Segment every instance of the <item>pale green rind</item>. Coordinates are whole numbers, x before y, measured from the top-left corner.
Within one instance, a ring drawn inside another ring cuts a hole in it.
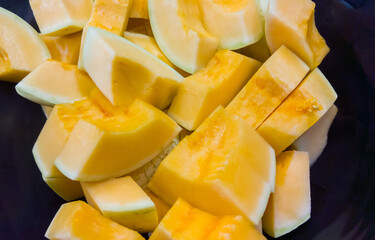
[[[277,238],[286,234],[294,230],[304,223],[310,219],[310,213],[295,221],[287,224],[287,226],[279,229],[270,229],[266,228],[263,224],[263,229],[266,233],[272,237]]]

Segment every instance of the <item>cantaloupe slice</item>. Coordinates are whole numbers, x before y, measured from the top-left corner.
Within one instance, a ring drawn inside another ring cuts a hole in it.
[[[190,135],[185,137],[173,151],[162,162],[148,185],[151,190],[169,204],[172,205],[178,197],[182,197],[195,206],[215,214],[242,214],[256,224],[260,221],[267,203],[269,195],[273,188],[275,176],[275,157],[273,149],[243,120],[227,112],[220,106],[200,126],[197,130]]]
[[[329,51],[329,48],[323,38],[319,33],[315,25],[314,13],[315,3],[310,0],[270,0],[268,12],[266,18],[266,23],[265,27],[266,33],[266,38],[271,51],[272,52],[276,51],[280,46],[284,45],[288,47],[300,57],[313,69],[317,67],[322,61]]]
[[[276,155],[283,151],[325,114],[327,111],[333,104],[337,97],[336,93],[332,86],[319,69],[314,69],[301,83],[285,100],[263,123],[257,130],[262,136],[275,150]]]
[[[257,60],[263,63],[271,56],[265,36],[263,36],[259,41],[255,43],[240,49],[239,49],[235,51],[244,55]]]
[[[83,240],[94,240],[92,239],[101,240],[144,240],[144,238],[138,233],[120,225],[103,216],[97,211],[83,201],[77,201],[68,203],[62,205],[51,222],[46,232],[45,237],[51,240],[59,239],[60,240],[76,239]]]
[[[194,73],[204,67],[216,52],[218,45],[218,40],[206,31],[203,25],[201,12],[199,6],[199,0],[148,0],[149,14],[152,29],[156,40],[160,48],[170,61],[183,70],[189,73]]]
[[[166,108],[171,102],[177,91],[179,84],[183,79],[181,75],[165,63],[153,55],[137,45],[123,38],[111,33],[95,27],[90,27],[87,32],[83,52],[83,66],[98,87],[111,102],[116,105],[129,105],[136,98],[143,100],[161,109]]]
[[[157,196],[151,191],[148,189],[144,189],[144,190],[146,193],[154,203],[157,211],[158,216],[158,220],[159,222],[162,221],[162,220],[169,210],[170,208],[170,206]]]
[[[279,50],[274,53],[260,68],[245,86],[226,108],[229,112],[241,117],[255,130],[281,103],[297,86],[303,79],[309,70],[307,65],[286,47],[282,46]]]
[[[309,158],[308,153],[304,152],[290,151],[281,153],[277,158],[276,183],[275,192],[271,196],[262,220],[263,228],[267,234],[273,237],[279,237],[293,230],[305,222],[310,218],[311,206],[309,168]]]
[[[158,217],[156,208],[154,203],[142,189],[130,176],[123,177],[112,179],[102,182],[83,182],[81,183],[87,202],[92,206],[98,209],[103,215],[128,228],[141,232],[151,232],[158,226]]]
[[[5,9],[0,7],[0,80],[18,82],[45,60],[51,57],[47,47],[36,31],[26,22],[19,17]]]
[[[149,18],[148,13],[148,1],[146,0],[133,0],[133,4],[132,5],[130,14],[130,18],[136,18],[147,19]]]
[[[87,73],[78,69],[77,66],[59,62],[54,60],[47,60],[40,65],[35,69],[20,82],[16,86],[17,93],[26,98],[37,103],[49,106],[52,106],[56,104],[71,103],[81,100],[89,96],[95,85]]]
[[[241,216],[222,216],[218,217],[193,207],[181,198],[179,198],[151,236],[149,240],[188,240],[192,239],[197,240],[226,240],[224,239],[238,240],[242,239],[265,240],[266,238],[259,233],[251,223]]]
[[[181,129],[177,124],[164,113],[158,109],[146,103],[136,99],[129,108],[113,107],[105,97],[97,90],[98,96],[94,95],[91,99],[85,100],[69,105],[65,105],[59,106],[63,120],[64,127],[71,131],[68,139],[56,160],[55,164],[59,170],[72,180],[89,181],[99,181],[108,179],[112,177],[117,177],[122,176],[135,170],[149,162],[163,150],[177,135]]]
[[[258,8],[255,0],[238,0],[234,1],[220,0],[199,0],[200,6],[203,17],[203,23],[208,32],[214,36],[219,40],[219,47],[223,49],[235,50],[254,43],[260,40],[264,33],[262,21],[259,13],[258,12]]]
[[[262,64],[257,61],[228,50],[219,50],[210,61],[206,67],[194,74],[186,78],[179,88],[178,92],[169,109],[168,113],[175,121],[188,130],[195,130],[219,105],[226,106],[240,90],[258,69]]]
[[[66,35],[77,32],[83,29],[89,19],[93,5],[93,0],[77,0],[73,1],[69,0],[56,0],[52,1],[44,0],[29,0],[31,8],[41,33],[53,36],[61,36]]]
[[[63,36],[56,36],[40,35],[47,46],[50,52],[53,59],[64,63],[71,64],[77,64],[79,56],[81,39],[82,37],[82,31],[80,31],[75,33]]]

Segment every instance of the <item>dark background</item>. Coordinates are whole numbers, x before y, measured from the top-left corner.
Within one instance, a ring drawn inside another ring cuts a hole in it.
[[[329,143],[323,154],[311,170],[312,212],[311,219],[296,230],[280,239],[349,240],[375,240],[375,66],[375,1],[363,0],[316,0],[316,22],[319,30],[332,50],[320,66],[321,70],[331,82],[339,96],[336,105],[340,108],[329,134]],[[54,215],[63,201],[43,181],[31,153],[32,147],[45,121],[40,106],[24,99],[16,94],[13,83],[0,82],[0,240],[26,240],[41,239]],[[36,27],[34,19],[27,0],[0,0],[0,6],[17,14]]]

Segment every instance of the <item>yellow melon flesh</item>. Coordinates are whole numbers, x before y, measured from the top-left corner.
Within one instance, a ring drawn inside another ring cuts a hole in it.
[[[182,197],[195,206],[215,214],[243,214],[255,224],[259,222],[268,200],[269,195],[274,186],[275,172],[275,157],[273,149],[253,130],[243,120],[228,113],[221,106],[202,123],[198,129],[189,136],[185,137],[160,165],[148,186],[156,194],[171,205],[176,201],[178,197]]]
[[[261,64],[257,61],[246,57],[228,50],[220,50],[215,54],[206,67],[195,74],[187,77],[178,90],[178,92],[169,109],[168,113],[175,121],[188,130],[195,130],[219,105],[226,106],[240,90],[258,69]]]
[[[251,223],[241,216],[222,216],[218,217],[193,207],[182,199],[179,198],[151,236],[149,240],[223,240],[227,239],[236,240],[244,239],[265,240],[266,238],[259,233]]]
[[[315,3],[310,0],[271,0],[266,18],[266,38],[271,51],[272,52],[276,51],[280,46],[284,45],[288,47],[300,57],[313,69],[317,67],[322,61],[329,51],[329,49],[325,41],[318,31],[315,25],[314,15]]]
[[[263,228],[267,234],[273,237],[279,237],[293,230],[305,222],[310,218],[311,206],[309,171],[309,157],[307,152],[288,151],[282,153],[277,157],[276,184],[275,192],[271,196],[262,220],[263,224]]]
[[[144,192],[130,176],[112,179],[102,182],[83,182],[81,183],[87,202],[92,206],[100,210],[103,215],[128,228],[141,232],[149,232],[154,230],[158,224],[158,217],[155,205],[145,192]]]
[[[51,240],[69,240],[73,239],[78,240],[94,240],[92,239],[101,240],[144,240],[144,238],[138,233],[120,225],[103,216],[97,211],[83,201],[77,201],[68,203],[62,205],[56,214],[49,226],[45,235],[45,237]]]
[[[179,84],[183,79],[181,75],[165,63],[153,55],[137,45],[121,37],[98,28],[90,27],[87,32],[83,53],[83,66],[98,87],[109,100],[115,105],[122,105],[127,106],[132,103],[136,97],[151,104],[161,109],[166,108],[171,102],[177,91]]]
[[[77,32],[83,29],[89,19],[93,4],[93,0],[56,0],[52,1],[44,0],[29,0],[31,8],[41,33],[53,36],[61,36],[66,35]]]
[[[229,112],[241,117],[255,130],[281,103],[297,86],[303,79],[309,70],[308,66],[293,53],[285,47],[283,45],[279,50],[274,53],[259,69],[245,86],[226,108]]]
[[[239,49],[235,51],[244,55],[257,60],[263,63],[271,56],[265,36],[263,36],[259,41],[255,43],[240,49]]]
[[[43,112],[47,119],[49,117],[50,113],[51,113],[53,108],[48,106],[45,106],[41,105],[42,109]]]
[[[267,119],[257,130],[262,136],[275,150],[276,155],[283,151],[316,122],[322,117],[333,104],[337,97],[337,95],[332,86],[319,69],[314,69],[287,98]]]
[[[130,18],[136,18],[147,19],[149,18],[148,13],[148,1],[146,0],[133,0],[133,4],[132,5],[130,14]]]
[[[16,86],[17,93],[33,102],[49,106],[52,106],[56,104],[70,103],[81,100],[89,96],[91,91],[95,86],[94,84],[86,72],[79,70],[76,65],[67,64],[52,60],[47,60],[40,65],[35,69],[20,82]]]
[[[199,4],[198,0],[149,0],[148,3],[151,26],[157,42],[163,52],[171,62],[183,70],[189,73],[194,73],[205,66],[215,53],[218,46],[218,40],[206,31],[202,23],[202,16],[199,8]]]
[[[79,32],[63,36],[53,36],[41,35],[42,39],[46,44],[51,54],[53,59],[64,63],[71,64],[77,64],[78,60],[82,35],[80,30]]]
[[[60,106],[64,127],[71,131],[68,139],[56,160],[55,163],[59,170],[72,180],[89,181],[99,181],[114,177],[122,176],[133,171],[149,162],[156,156],[176,137],[180,130],[179,126],[163,112],[152,106],[139,100],[135,100],[129,108],[113,107],[102,95],[98,97],[68,105],[64,105]]]
[[[144,189],[144,190],[149,197],[154,203],[157,211],[158,216],[158,220],[159,222],[162,221],[162,220],[169,210],[170,208],[170,206],[157,196],[151,191],[148,189]]]
[[[36,31],[25,21],[14,14],[3,8],[0,8],[0,80],[18,82],[45,60],[51,57],[47,47]]]
[[[219,48],[233,50],[255,43],[262,37],[264,32],[261,18],[258,12],[258,9],[255,0],[238,0],[234,1],[220,0],[201,0],[199,1],[203,17],[203,23],[208,32],[214,36],[219,40]]]

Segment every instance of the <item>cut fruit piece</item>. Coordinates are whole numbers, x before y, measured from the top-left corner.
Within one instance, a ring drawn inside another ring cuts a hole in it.
[[[76,65],[65,64],[54,60],[47,60],[40,65],[15,86],[19,95],[32,101],[43,105],[52,106],[56,104],[71,103],[81,100],[89,96],[95,85],[86,72],[79,70]]]
[[[64,63],[71,64],[77,64],[79,56],[82,33],[80,30],[79,32],[63,36],[54,36],[40,35],[47,46],[51,54],[53,59]]]
[[[51,56],[46,45],[38,34],[29,24],[19,17],[5,9],[0,7],[0,80],[18,82],[45,60],[51,58]]]
[[[47,119],[49,117],[51,113],[53,108],[48,106],[45,106],[41,105],[42,109],[43,112]]]
[[[298,85],[303,79],[309,70],[307,65],[286,47],[282,46],[279,50],[274,53],[260,68],[245,86],[227,107],[228,111],[242,118],[254,129],[261,125],[263,121],[267,118]]]
[[[31,8],[33,12],[35,19],[42,34],[54,36],[61,36],[66,35],[77,32],[83,29],[89,19],[93,5],[93,0],[77,0],[73,1],[69,0],[56,0],[52,1],[48,0],[29,0]]]
[[[51,222],[46,232],[45,237],[51,240],[57,239],[62,240],[76,239],[83,240],[94,240],[92,239],[101,240],[144,240],[144,238],[138,233],[120,225],[103,216],[97,211],[83,201],[77,201],[68,203],[62,205]]]
[[[182,197],[195,206],[215,214],[243,214],[255,224],[259,223],[267,203],[269,195],[273,188],[275,179],[275,157],[273,149],[243,120],[226,112],[222,107],[218,107],[200,126],[197,130],[190,135],[185,137],[171,153],[162,162],[148,185],[151,190],[169,204],[172,205],[178,197]]]
[[[242,216],[222,216],[218,217],[193,207],[182,199],[180,197],[172,207],[152,235],[151,235],[150,240],[192,240],[190,239],[199,240],[224,240],[228,239],[235,240],[245,239],[260,240],[266,240],[266,238],[256,230],[254,226]]]
[[[90,27],[87,32],[83,53],[83,65],[86,70],[98,87],[111,102],[113,105],[123,105],[128,106],[137,98],[147,102],[161,109],[166,108],[171,102],[177,91],[179,84],[183,79],[181,75],[165,63],[147,51],[133,43],[123,38],[111,33],[95,27]]]
[[[100,210],[103,215],[128,228],[141,232],[149,232],[154,230],[158,224],[158,217],[156,208],[154,203],[142,189],[137,184],[130,176],[112,179],[102,182],[83,182],[81,183],[87,202],[92,206]]]
[[[61,114],[59,114],[60,108],[58,106],[53,108],[53,109],[36,142],[32,150],[36,164],[41,172],[44,180],[59,196],[68,201],[82,197],[83,193],[79,182],[73,181],[64,176],[54,165],[55,160],[63,147],[70,133],[63,126],[61,118]]]
[[[266,38],[271,51],[272,52],[276,51],[280,46],[284,45],[288,47],[309,65],[313,69],[317,67],[322,61],[329,51],[329,48],[323,38],[319,33],[315,25],[314,13],[315,3],[309,0],[270,0],[266,21],[265,29],[266,33]]]
[[[164,113],[158,109],[150,105],[139,100],[135,100],[129,108],[113,107],[103,95],[97,89],[98,96],[94,95],[91,99],[85,100],[69,105],[59,105],[63,119],[64,127],[69,129],[71,132],[69,137],[61,152],[55,162],[55,164],[59,170],[72,180],[89,181],[100,181],[115,177],[122,176],[135,170],[149,162],[163,150],[177,135],[181,129],[177,124]],[[105,163],[102,159],[106,159]]]
[[[285,100],[264,122],[257,130],[268,143],[274,148],[276,155],[280,153],[290,145],[301,135],[323,116],[336,100],[337,95],[332,86],[319,69],[314,69],[301,83]]]
[[[199,7],[199,0],[148,0],[149,14],[152,29],[156,40],[160,48],[170,61],[183,70],[189,73],[194,73],[204,67],[213,56],[218,48],[218,40],[206,31],[201,21],[202,17]]]
[[[148,13],[148,1],[146,0],[133,0],[133,4],[132,5],[130,14],[130,18],[136,18],[147,19],[149,18]]]
[[[262,220],[264,232],[273,237],[279,237],[293,230],[305,222],[310,218],[311,206],[310,190],[309,167],[309,158],[308,153],[304,152],[290,151],[281,153],[277,158],[276,183],[275,192],[271,196]]]
[[[240,49],[236,50],[236,52],[257,60],[263,63],[264,62],[271,56],[270,51],[267,44],[265,36],[255,43]]]
[[[328,132],[333,121],[338,111],[337,107],[334,104],[317,122],[296,140],[290,147],[291,150],[304,151],[309,153],[310,166],[314,164],[321,154],[327,144]]]
[[[158,197],[151,191],[148,189],[143,190],[146,192],[146,193],[154,203],[155,204],[158,216],[158,221],[160,222],[164,217],[166,215],[170,208],[170,206]]]
[[[258,69],[262,64],[257,61],[228,50],[219,50],[210,61],[206,67],[185,79],[179,88],[178,92],[169,109],[168,113],[175,121],[188,130],[195,130],[217,107],[221,105],[225,107],[234,97]]]
[[[219,40],[219,47],[222,49],[226,49],[233,50],[241,48],[254,43],[260,40],[264,33],[262,21],[261,17],[258,12],[258,8],[255,0],[239,0],[235,1],[217,0],[199,0],[200,5],[203,17],[203,23],[208,32]]]

